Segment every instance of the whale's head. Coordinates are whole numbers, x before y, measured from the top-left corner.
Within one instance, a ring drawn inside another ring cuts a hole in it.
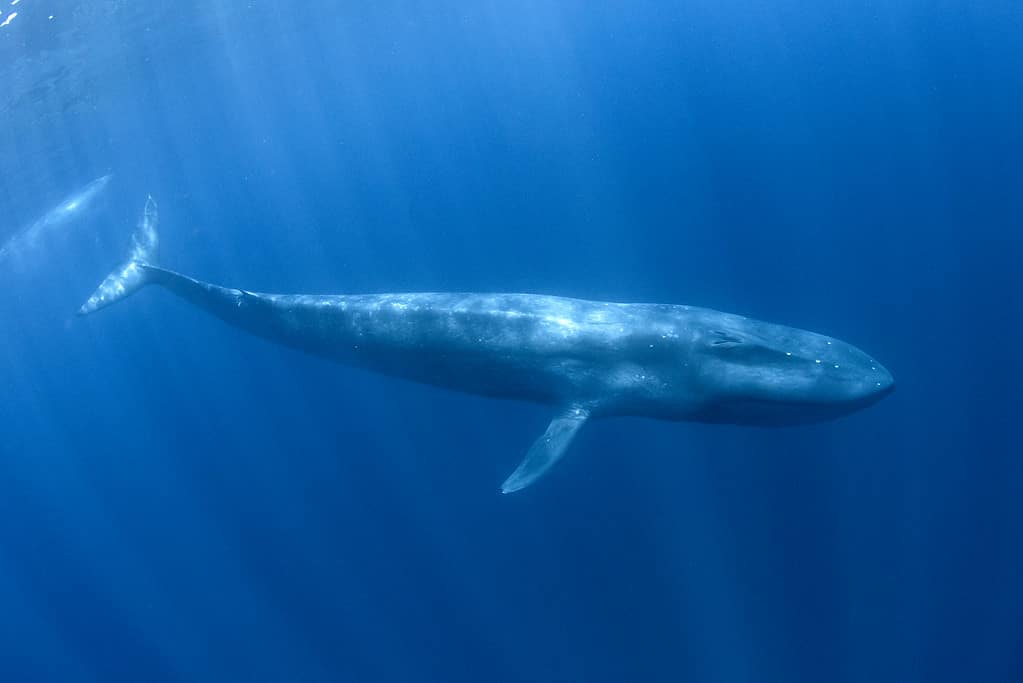
[[[699,357],[697,383],[707,405],[700,418],[708,421],[744,424],[781,425],[822,421],[850,413],[874,403],[895,389],[893,377],[879,362],[850,344],[817,333],[727,314],[714,314],[697,325],[694,351]]]

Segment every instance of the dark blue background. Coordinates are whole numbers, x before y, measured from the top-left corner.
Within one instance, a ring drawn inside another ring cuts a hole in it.
[[[0,270],[0,679],[7,681],[1023,681],[1023,477],[1021,424],[1023,10],[1017,2],[666,2],[180,3],[23,3],[0,35],[0,240],[28,224],[75,187],[110,171],[115,180],[88,214]],[[874,408],[835,423],[777,431],[626,420],[593,423],[556,471],[519,496],[500,496],[497,488],[550,418],[548,409],[450,394],[338,367],[245,336],[158,290],[81,320],[72,313],[123,253],[148,191],[160,202],[163,264],[213,281],[263,291],[499,290],[698,304],[821,331],[866,348],[894,373],[900,390]]]

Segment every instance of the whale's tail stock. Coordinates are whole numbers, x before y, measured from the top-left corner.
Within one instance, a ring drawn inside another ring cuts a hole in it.
[[[156,202],[149,196],[142,216],[136,229],[132,236],[132,244],[127,260],[108,275],[78,311],[79,315],[89,314],[125,298],[148,283],[150,275],[150,266],[158,266],[158,214]]]

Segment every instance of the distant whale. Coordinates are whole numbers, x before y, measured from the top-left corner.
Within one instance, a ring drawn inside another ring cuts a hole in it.
[[[0,261],[7,257],[24,253],[38,246],[46,234],[58,229],[83,213],[101,193],[113,176],[108,174],[94,180],[66,197],[52,209],[30,225],[17,232],[0,247]]]
[[[146,284],[157,284],[230,324],[279,343],[340,362],[415,381],[486,396],[532,401],[553,406],[556,412],[545,433],[535,441],[520,466],[503,482],[505,494],[529,486],[562,457],[572,440],[589,418],[618,415],[641,416],[667,420],[764,425],[785,425],[820,421],[844,415],[874,403],[894,389],[893,378],[880,363],[851,345],[823,335],[707,309],[678,305],[610,303],[531,294],[419,293],[360,295],[295,295],[265,294],[208,284],[157,266],[157,205],[149,197],[127,261],[106,278],[78,312],[86,315],[125,297]]]

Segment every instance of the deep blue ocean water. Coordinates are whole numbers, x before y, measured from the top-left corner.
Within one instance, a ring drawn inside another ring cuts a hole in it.
[[[0,265],[0,681],[1023,681],[1023,281],[1023,6],[1016,2],[682,2],[164,3],[4,1],[0,41],[0,242],[20,232],[89,180],[112,172],[109,187],[77,216]],[[124,252],[148,192],[160,202],[163,263],[177,270],[231,286],[282,292],[529,291],[608,300],[690,303],[829,333],[869,351],[894,373],[899,391],[867,410],[828,424],[775,430],[617,419],[590,424],[564,462],[528,491],[503,497],[497,489],[550,419],[549,408],[459,395],[344,368],[249,337],[155,288],[88,319],[73,313]]]

